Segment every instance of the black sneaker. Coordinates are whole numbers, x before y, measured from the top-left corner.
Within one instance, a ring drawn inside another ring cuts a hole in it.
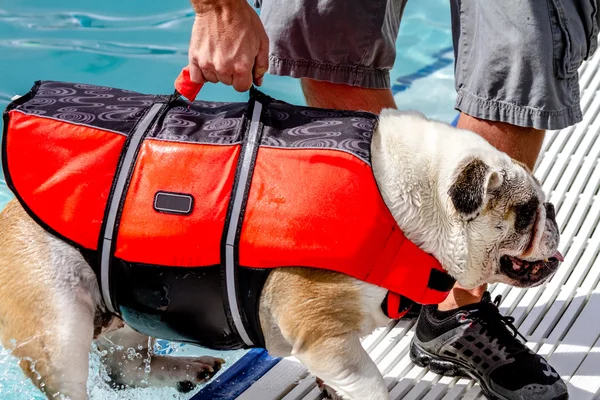
[[[460,376],[473,378],[477,381],[488,399],[533,400],[563,400],[569,398],[566,384],[544,358],[532,352],[517,336],[521,336],[513,324],[514,318],[502,316],[498,309],[500,295],[492,304],[490,294],[486,292],[481,302],[445,312],[438,311],[436,306],[424,306],[418,319],[416,333],[411,344],[410,355],[412,361],[422,367],[428,367],[433,372],[447,376]]]

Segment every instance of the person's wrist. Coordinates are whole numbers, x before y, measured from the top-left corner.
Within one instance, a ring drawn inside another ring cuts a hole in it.
[[[192,0],[192,5],[197,17],[207,13],[212,12],[222,12],[230,9],[239,7],[243,3],[247,0]]]

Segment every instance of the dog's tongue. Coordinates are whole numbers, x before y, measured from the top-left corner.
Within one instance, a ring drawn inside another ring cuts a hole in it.
[[[552,256],[552,257],[556,258],[559,262],[563,262],[564,260],[564,258],[562,254],[558,251]]]

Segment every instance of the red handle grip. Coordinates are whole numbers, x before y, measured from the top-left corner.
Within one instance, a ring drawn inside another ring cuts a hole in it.
[[[176,90],[190,101],[194,101],[202,87],[204,83],[196,83],[191,80],[190,76],[189,67],[184,67],[179,75],[175,81],[174,85]]]

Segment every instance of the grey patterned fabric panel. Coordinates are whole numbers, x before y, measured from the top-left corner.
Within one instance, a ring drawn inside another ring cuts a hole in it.
[[[268,104],[266,115],[262,116],[264,125],[261,146],[292,148],[334,149],[346,152],[356,156],[369,164],[370,160],[370,145],[373,133],[377,123],[377,115],[363,112],[332,110],[295,106],[279,101],[274,101]]]
[[[334,149],[351,154],[370,164],[370,144],[377,121],[377,116],[364,112],[330,110],[296,106],[272,99],[253,89],[252,93],[266,102],[261,120],[263,128],[261,142],[262,146],[303,149]],[[159,102],[166,103],[170,97],[163,95],[147,95],[120,89],[82,84],[48,81],[37,82],[32,98],[15,108],[26,113],[129,135],[146,112],[152,105]],[[249,103],[226,103],[199,101],[190,103],[180,99],[174,102],[147,134],[147,138],[170,141],[210,144],[230,145],[240,143],[245,130]]]
[[[48,81],[37,82],[33,88],[36,95],[15,109],[24,113],[112,131],[126,135],[130,133],[136,124],[149,108],[157,101],[164,100],[165,96],[146,95],[130,91],[106,87],[82,84]]]
[[[164,140],[173,141],[228,145],[240,143],[242,138],[243,125],[248,107],[247,103],[225,103],[198,101],[189,103],[179,99],[166,113],[161,123],[153,128],[148,137]]]

